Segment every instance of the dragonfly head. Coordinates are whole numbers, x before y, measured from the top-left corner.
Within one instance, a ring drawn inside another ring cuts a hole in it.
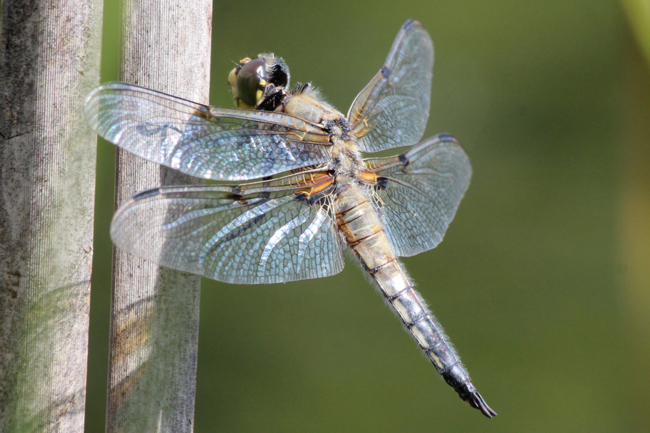
[[[272,111],[281,103],[289,87],[290,75],[288,67],[282,58],[276,57],[272,54],[260,54],[257,59],[243,58],[239,63],[229,74],[229,82],[234,100],[238,108],[257,109]]]

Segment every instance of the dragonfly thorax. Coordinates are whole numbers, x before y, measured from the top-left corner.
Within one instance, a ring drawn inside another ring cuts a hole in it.
[[[356,142],[348,140],[336,139],[334,143],[331,154],[332,158],[330,164],[330,170],[334,171],[338,181],[357,183],[359,177],[357,173],[365,168],[363,161]]]
[[[297,87],[284,104],[283,111],[291,115],[319,125],[328,126],[328,128],[339,128],[342,135],[344,127],[348,125],[345,116],[325,101],[319,91],[308,83]]]

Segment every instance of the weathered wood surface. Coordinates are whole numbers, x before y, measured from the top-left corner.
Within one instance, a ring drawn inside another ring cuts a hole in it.
[[[85,122],[83,111],[85,97],[99,82],[102,0],[3,0],[2,5],[2,32],[0,38],[0,202],[0,432],[83,432],[86,389],[86,375],[94,203],[96,135]]]
[[[116,249],[114,256],[114,279],[113,283],[107,424],[107,432],[189,432],[193,430],[197,359],[200,281],[199,277],[159,267]],[[211,0],[126,0],[123,17],[123,59],[121,80],[199,102],[208,103],[209,91],[212,4]],[[118,149],[118,172],[116,182],[116,202],[118,206],[139,191],[163,184],[186,184],[194,182],[191,178]]]

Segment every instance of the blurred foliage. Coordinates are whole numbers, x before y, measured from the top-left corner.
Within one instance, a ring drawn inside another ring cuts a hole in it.
[[[649,364],[625,319],[631,302],[622,295],[628,267],[621,245],[621,179],[630,110],[646,110],[628,101],[640,95],[626,90],[628,76],[623,73],[636,49],[627,29],[622,9],[616,0],[492,1],[400,1],[215,3],[211,103],[231,107],[226,78],[234,60],[270,51],[285,58],[291,68],[293,82],[311,81],[343,112],[381,65],[402,22],[415,17],[429,30],[436,48],[431,115],[426,135],[451,131],[464,145],[475,169],[471,186],[443,243],[437,249],[403,261],[457,347],[478,389],[500,416],[489,421],[460,401],[425,359],[351,260],[344,273],[330,278],[273,286],[239,286],[203,281],[195,431],[393,432],[397,431],[600,432],[648,431],[648,413],[633,409],[650,405],[647,388],[640,390],[635,372],[647,372]],[[98,161],[97,222],[92,302],[87,432],[102,430],[105,410],[111,255],[108,225],[112,216],[113,147],[100,142]],[[102,81],[118,79],[120,14],[117,0],[106,0]],[[633,256],[634,260],[648,263],[647,249]]]
[[[636,431],[650,431],[650,422],[647,414],[650,379],[648,372],[648,362],[650,355],[650,169],[650,76],[650,2],[625,0],[628,16],[637,44],[627,44],[623,77],[623,97],[625,101],[623,132],[623,151],[619,214],[621,263],[625,266],[623,294],[625,313],[625,336],[630,348],[629,356],[630,396],[632,396],[629,409],[632,414]]]
[[[640,46],[644,53],[646,60],[650,67],[650,2],[646,0],[621,0],[633,30]]]

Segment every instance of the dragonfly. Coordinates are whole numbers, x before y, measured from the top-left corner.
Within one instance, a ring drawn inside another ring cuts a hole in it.
[[[229,81],[236,108],[207,106],[137,86],[118,82],[106,83],[93,90],[86,102],[86,118],[100,136],[135,155],[196,177],[221,181],[252,181],[236,184],[212,184],[158,187],[138,193],[117,210],[111,224],[112,241],[123,250],[160,265],[228,283],[247,284],[268,284],[326,277],[343,271],[345,247],[350,249],[436,369],[461,398],[490,418],[497,415],[480,395],[446,334],[415,287],[399,257],[411,257],[439,245],[471,180],[471,163],[457,139],[445,133],[420,141],[428,122],[434,50],[430,36],[420,23],[410,19],[402,25],[381,69],[358,95],[345,116],[330,105],[309,82],[290,88],[290,71],[284,60],[269,53],[241,60],[230,73]],[[396,156],[363,158],[365,153],[374,153],[408,146],[406,150]]]

